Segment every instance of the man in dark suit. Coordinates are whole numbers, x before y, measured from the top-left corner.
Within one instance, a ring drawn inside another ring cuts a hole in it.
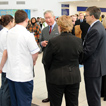
[[[84,20],[84,14],[82,13],[79,14],[79,18],[75,23],[75,25],[80,25]]]
[[[48,25],[48,26],[43,29],[40,37],[40,43],[43,53],[44,56],[46,46],[47,46],[49,39],[50,39],[59,35],[58,28],[58,26],[55,20],[55,17],[52,11],[48,10],[44,13],[45,20]],[[42,100],[42,102],[49,102],[49,98]],[[44,60],[42,57],[42,63],[44,64]],[[44,66],[45,72],[47,70],[45,66],[45,64]]]
[[[87,21],[84,19],[84,17],[83,13],[80,13],[79,16],[79,21],[78,19],[75,23],[75,27],[76,25],[80,25],[80,28],[82,32],[81,37],[83,43],[83,41],[89,27],[89,24],[85,22]]]
[[[83,48],[84,54],[83,62],[84,66],[84,71],[85,85],[87,97],[88,105],[91,106],[101,106],[101,99],[100,101],[101,94],[100,96],[101,92],[101,80],[103,75],[106,75],[106,48],[105,50],[106,46],[106,34],[105,30],[103,26],[99,20],[100,14],[101,14],[101,10],[98,7],[95,6],[87,8],[86,13],[86,21],[90,26],[90,28],[89,28],[83,44],[84,44]]]

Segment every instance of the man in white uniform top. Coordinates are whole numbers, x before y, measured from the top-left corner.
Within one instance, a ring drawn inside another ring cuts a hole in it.
[[[28,23],[28,19],[29,20],[26,12],[22,10],[17,10],[15,14],[15,18],[16,26],[10,30],[9,31],[7,37],[7,43],[8,61],[8,67],[7,76],[6,76],[8,79],[10,91],[11,101],[11,106],[31,106],[32,97],[33,85],[33,65],[35,65],[38,55],[39,50],[40,50],[34,38],[34,35],[27,31],[26,27]]]

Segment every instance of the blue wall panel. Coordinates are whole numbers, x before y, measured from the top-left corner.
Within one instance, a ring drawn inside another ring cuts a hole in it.
[[[14,18],[15,12],[19,9],[8,9],[4,10],[0,10],[0,16],[8,14],[13,16]],[[30,10],[26,9],[23,9],[28,15],[29,20],[31,16],[30,15]]]
[[[69,15],[69,4],[61,4],[61,15]]]
[[[87,11],[85,10],[89,7],[77,7],[77,11]],[[100,8],[101,10],[101,12],[106,12],[106,8]]]

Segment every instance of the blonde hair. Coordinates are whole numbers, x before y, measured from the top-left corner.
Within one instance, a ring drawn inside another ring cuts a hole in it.
[[[70,16],[62,15],[64,16],[59,17],[59,19],[57,21],[58,26],[60,26],[61,30],[61,32],[72,32],[73,27],[72,20]]]
[[[106,16],[103,20],[103,25],[105,29],[106,27]]]

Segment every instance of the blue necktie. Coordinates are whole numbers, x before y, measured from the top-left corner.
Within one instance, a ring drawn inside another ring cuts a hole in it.
[[[87,33],[90,31],[91,27],[91,25],[88,29]]]
[[[87,37],[87,34],[86,35],[84,38],[83,45],[84,45],[86,37]],[[91,25],[88,29],[88,30],[87,32],[88,34],[91,28]]]

